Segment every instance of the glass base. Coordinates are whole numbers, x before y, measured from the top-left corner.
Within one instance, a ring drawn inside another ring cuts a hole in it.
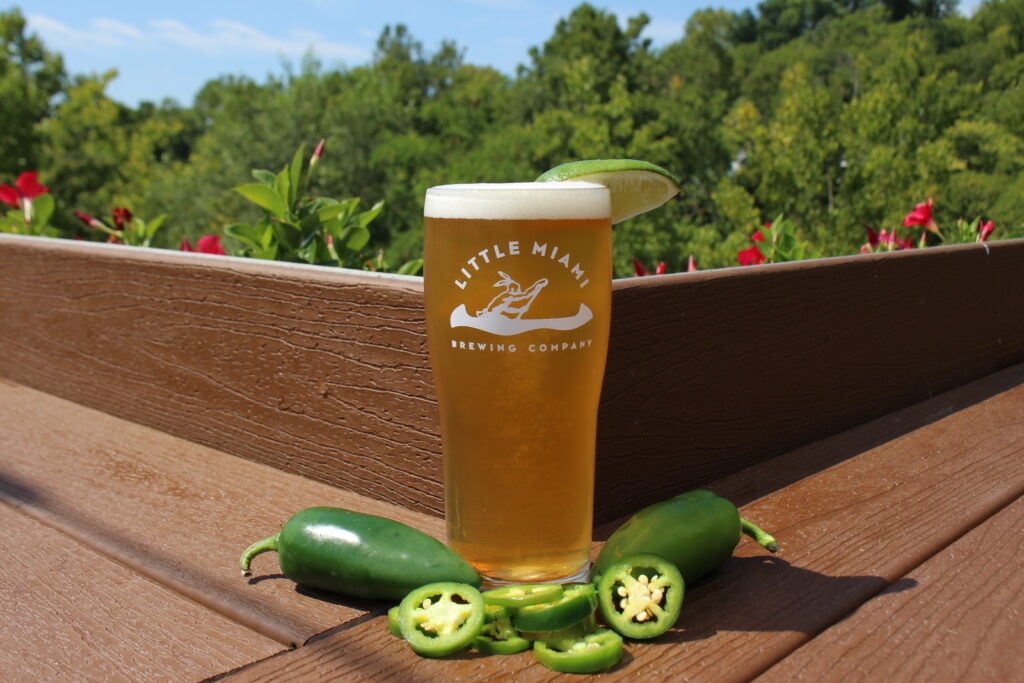
[[[513,580],[491,577],[481,574],[483,582],[480,590],[487,590],[505,586],[518,585],[530,583],[551,583],[555,584],[584,583],[589,581],[590,569],[591,569],[589,561],[580,570],[566,577],[544,580]]]

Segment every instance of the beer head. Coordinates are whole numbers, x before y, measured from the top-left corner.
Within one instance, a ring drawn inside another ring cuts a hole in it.
[[[428,188],[425,199],[424,216],[432,218],[457,219],[530,220],[586,219],[608,218],[611,208],[609,190],[602,185],[583,182],[551,182],[547,183],[493,183],[446,185]]]

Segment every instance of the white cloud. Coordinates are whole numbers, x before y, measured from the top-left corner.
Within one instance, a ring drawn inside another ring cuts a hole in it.
[[[58,51],[95,49],[103,47],[119,46],[125,44],[124,35],[117,35],[96,25],[97,20],[93,20],[87,28],[81,28],[71,27],[47,16],[34,14],[26,17],[28,29],[40,34],[47,46]]]
[[[108,34],[119,34],[125,38],[134,39],[139,39],[143,37],[139,30],[132,26],[116,20],[104,18],[98,18],[91,21],[89,24],[99,31]]]
[[[86,27],[71,27],[44,15],[30,15],[27,19],[30,29],[39,33],[47,44],[59,51],[86,50],[127,46],[172,45],[209,54],[246,52],[279,54],[290,57],[300,57],[311,49],[318,57],[362,62],[370,57],[371,51],[358,45],[331,41],[315,31],[301,30],[290,32],[283,36],[272,36],[245,24],[226,20],[211,21],[207,30],[198,30],[175,19],[152,20],[142,29],[113,19],[101,18],[92,19]]]

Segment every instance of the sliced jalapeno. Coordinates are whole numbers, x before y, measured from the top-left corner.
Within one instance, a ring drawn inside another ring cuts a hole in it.
[[[597,621],[595,616],[593,613],[577,623],[562,629],[550,631],[522,631],[518,634],[531,641],[544,641],[549,643],[570,640],[577,640],[597,630]]]
[[[388,626],[391,634],[398,637],[402,637],[401,629],[399,621],[399,606],[394,606],[388,610]]]
[[[483,654],[496,655],[514,654],[530,648],[530,642],[521,636],[511,625],[509,608],[496,605],[489,605],[485,604],[485,622],[479,635],[474,639],[473,647]]]
[[[543,603],[552,602],[562,597],[563,589],[561,585],[555,584],[526,584],[502,587],[482,592],[486,604],[517,608]]]
[[[657,555],[645,554],[627,557],[607,567],[598,585],[598,595],[601,612],[606,623],[621,635],[635,639],[648,639],[662,634],[674,624],[680,613],[684,590],[683,579],[679,571],[672,563]]]
[[[513,636],[503,639],[494,638],[484,633],[482,633],[474,639],[473,646],[476,650],[484,654],[493,655],[505,655],[516,654],[524,651],[530,648],[531,644],[529,640],[519,636]]]
[[[512,624],[518,631],[554,631],[569,627],[592,615],[597,606],[597,597],[595,588],[590,584],[570,584],[564,588],[562,597],[555,601],[520,608],[512,616]]]
[[[538,641],[534,643],[533,649],[536,659],[548,668],[558,672],[569,673],[593,673],[613,667],[621,659],[623,652],[623,640],[617,633],[606,629],[601,629],[578,640],[553,644]]]
[[[458,651],[470,645],[481,630],[485,617],[485,606],[480,592],[467,584],[440,582],[425,585],[409,593],[399,606],[399,625],[403,636],[417,654],[429,657],[442,657]]]

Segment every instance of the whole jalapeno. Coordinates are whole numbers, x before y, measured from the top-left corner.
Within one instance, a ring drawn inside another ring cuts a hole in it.
[[[300,511],[285,523],[277,534],[253,543],[241,556],[240,563],[243,575],[248,575],[251,559],[260,553],[273,550],[278,552],[280,568],[287,578],[301,585],[355,597],[400,600],[414,589],[424,584],[445,581],[469,584],[478,587],[482,581],[477,572],[440,541],[397,521],[336,508],[316,507]]]
[[[731,502],[706,490],[695,490],[649,506],[638,512],[613,533],[600,552],[594,564],[593,575],[600,578],[612,564],[628,556],[640,554],[653,554],[665,558],[678,568],[685,582],[689,584],[720,566],[729,558],[739,541],[742,533],[746,533],[771,552],[778,550],[775,539],[748,521],[740,517],[737,509]]]

